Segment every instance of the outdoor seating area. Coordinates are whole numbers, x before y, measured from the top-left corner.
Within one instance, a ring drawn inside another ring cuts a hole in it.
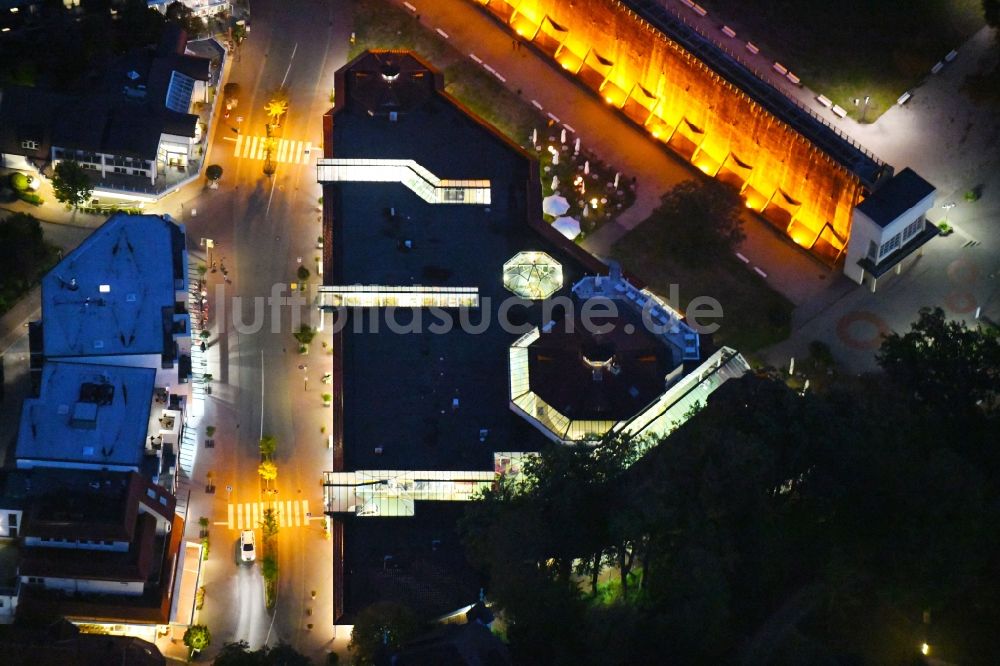
[[[571,240],[579,241],[608,221],[612,220],[635,202],[635,181],[581,148],[581,139],[567,130],[552,125],[541,131],[534,129],[529,138],[533,150],[528,150],[538,159],[543,193],[543,215],[558,231]],[[543,137],[544,132],[552,133]]]

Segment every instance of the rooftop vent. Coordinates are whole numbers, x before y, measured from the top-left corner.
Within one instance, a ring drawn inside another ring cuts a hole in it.
[[[93,341],[93,347],[96,349],[103,349],[104,347],[104,341],[99,339]]]
[[[74,428],[85,429],[96,429],[98,404],[89,402],[77,402],[74,406],[70,422],[70,426]]]
[[[56,277],[59,282],[61,287],[65,289],[72,291],[78,290],[79,286],[76,278],[71,278],[67,280],[62,277],[57,275]]]
[[[103,383],[96,383],[86,382],[81,384],[78,401],[86,403],[93,403],[97,405],[108,405],[112,403],[115,390],[114,385],[106,381]]]
[[[398,64],[390,61],[384,64],[381,69],[381,73],[382,77],[387,83],[391,83],[398,79],[400,72],[400,68]]]

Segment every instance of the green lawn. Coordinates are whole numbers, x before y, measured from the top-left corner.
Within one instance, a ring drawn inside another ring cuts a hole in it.
[[[750,271],[734,256],[728,255],[699,262],[691,267],[670,254],[670,234],[665,225],[657,225],[648,219],[625,236],[614,246],[612,253],[625,269],[642,280],[658,295],[668,299],[671,283],[679,286],[679,303],[671,303],[684,311],[692,299],[701,296],[708,296],[719,300],[723,310],[720,328],[713,336],[716,345],[727,345],[747,354],[787,338],[790,332],[790,320],[793,304],[769,286],[762,278]]]
[[[749,4],[742,0],[701,0],[702,4],[720,21],[736,28],[740,39],[753,41],[766,53],[794,71],[806,85],[844,107],[857,119],[862,111],[853,104],[853,98],[872,97],[865,118],[871,122],[891,106],[902,93],[916,85],[929,71],[931,67],[983,25],[981,0],[801,0],[762,0]]]

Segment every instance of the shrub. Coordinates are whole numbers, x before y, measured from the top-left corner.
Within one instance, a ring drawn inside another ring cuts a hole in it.
[[[269,553],[262,558],[262,575],[265,581],[272,582],[276,580],[279,570],[277,560],[273,553]]]
[[[297,276],[300,281],[304,281],[308,279],[310,275],[310,271],[303,265],[300,265],[297,271]]]
[[[333,396],[329,393],[323,393],[322,395],[322,399],[324,404],[327,405],[331,404]]]
[[[20,172],[16,172],[11,174],[9,181],[12,189],[19,193],[24,192],[28,189],[30,181],[26,175]]]
[[[44,203],[44,199],[38,195],[32,192],[18,192],[18,198],[25,202],[36,206],[40,206]]]
[[[304,323],[300,325],[299,330],[294,333],[294,338],[302,345],[307,345],[311,343],[315,336],[315,332],[311,327]]]
[[[819,340],[813,340],[809,345],[810,356],[818,362],[826,366],[833,365],[834,359],[830,347],[825,343]]]

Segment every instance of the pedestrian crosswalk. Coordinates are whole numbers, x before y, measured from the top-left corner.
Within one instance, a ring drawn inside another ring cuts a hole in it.
[[[232,503],[227,504],[228,522],[228,528],[240,530],[260,528],[264,519],[264,512],[268,509],[273,509],[279,528],[305,526],[310,519],[322,519],[322,516],[316,517],[310,515],[308,500],[287,500],[287,501]]]
[[[282,139],[272,139],[272,162],[277,163],[308,164],[312,159],[312,143],[308,141]],[[246,135],[237,136],[233,154],[237,157],[248,159],[261,160],[265,159],[268,141],[267,137]]]

